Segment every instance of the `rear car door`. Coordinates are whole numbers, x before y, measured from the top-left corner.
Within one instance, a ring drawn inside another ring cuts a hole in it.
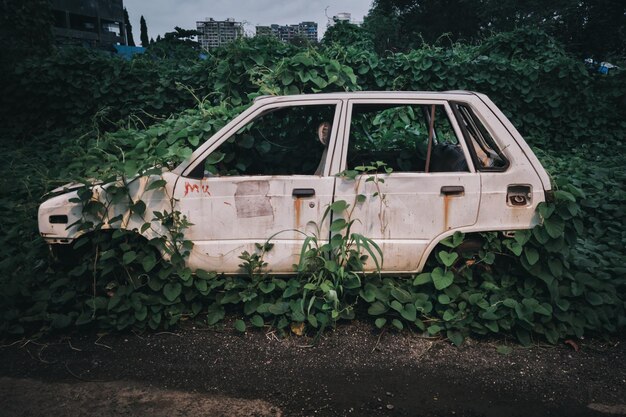
[[[348,102],[348,122],[344,133],[341,168],[348,171],[361,170],[359,175],[338,176],[336,185],[335,200],[344,200],[354,206],[351,216],[355,221],[353,231],[374,239],[384,252],[383,271],[396,273],[413,272],[419,269],[428,247],[441,236],[470,227],[476,223],[479,210],[481,190],[480,175],[476,172],[449,103],[444,100],[353,99]],[[393,172],[364,172],[362,167],[375,166],[378,161],[384,162]],[[374,265],[369,262],[368,267],[373,270]]]

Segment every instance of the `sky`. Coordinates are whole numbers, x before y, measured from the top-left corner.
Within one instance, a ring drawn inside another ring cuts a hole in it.
[[[186,29],[196,29],[196,21],[203,20],[207,17],[212,17],[216,20],[224,20],[230,17],[245,23],[245,33],[254,36],[256,25],[283,24],[296,24],[303,21],[314,21],[318,23],[318,36],[322,38],[328,20],[326,14],[330,17],[338,13],[345,12],[351,13],[353,20],[362,21],[370,8],[372,0],[124,0],[123,4],[127,8],[132,26],[135,42],[139,45],[140,27],[139,21],[142,14],[146,20],[149,38],[154,38],[167,32],[173,31],[176,26]]]

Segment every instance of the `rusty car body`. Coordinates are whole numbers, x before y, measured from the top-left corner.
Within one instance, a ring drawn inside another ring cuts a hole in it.
[[[153,176],[140,177],[129,185],[131,195],[144,201],[147,208],[143,219],[131,214],[126,207],[110,207],[110,218],[121,215],[123,220],[103,227],[139,230],[155,210],[169,209],[170,202],[194,224],[184,234],[195,244],[187,261],[190,267],[235,274],[240,272],[240,254],[272,236],[273,249],[265,255],[271,273],[292,273],[305,238],[315,223],[321,239],[330,239],[330,215],[320,224],[327,207],[335,201],[344,200],[353,204],[354,231],[374,240],[383,249],[383,273],[412,273],[420,271],[437,243],[456,232],[508,231],[532,228],[541,221],[535,210],[551,190],[550,178],[519,132],[489,98],[482,94],[465,91],[446,92],[364,92],[260,97],[247,109],[195,150],[191,156],[176,168],[161,175],[166,184],[163,190],[147,190]],[[72,225],[81,217],[80,205],[74,202],[76,191],[69,191],[43,202],[39,210],[40,235],[51,245],[70,245],[82,232]],[[379,174],[384,181],[362,181],[339,174],[374,161],[383,161],[394,171]],[[161,225],[153,220],[153,226],[142,233],[148,238],[158,236]],[[106,185],[94,186],[94,197],[106,201]],[[356,195],[366,195],[365,201],[356,202]]]

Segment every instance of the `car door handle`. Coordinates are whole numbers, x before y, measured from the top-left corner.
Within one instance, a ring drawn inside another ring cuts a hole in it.
[[[442,186],[441,189],[441,194],[444,195],[463,195],[464,193],[464,187],[462,186]]]
[[[310,197],[315,195],[315,190],[311,188],[294,188],[292,192],[292,196],[297,197]]]

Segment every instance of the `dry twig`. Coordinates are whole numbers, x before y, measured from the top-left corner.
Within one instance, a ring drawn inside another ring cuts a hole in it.
[[[375,349],[376,350],[384,333],[386,332],[386,328],[382,330],[378,338],[376,343],[370,352],[373,353]]]
[[[101,343],[99,343],[99,340],[107,334],[102,334],[104,335],[99,336],[97,340],[93,343],[96,345],[104,347],[112,350],[112,347]]]

